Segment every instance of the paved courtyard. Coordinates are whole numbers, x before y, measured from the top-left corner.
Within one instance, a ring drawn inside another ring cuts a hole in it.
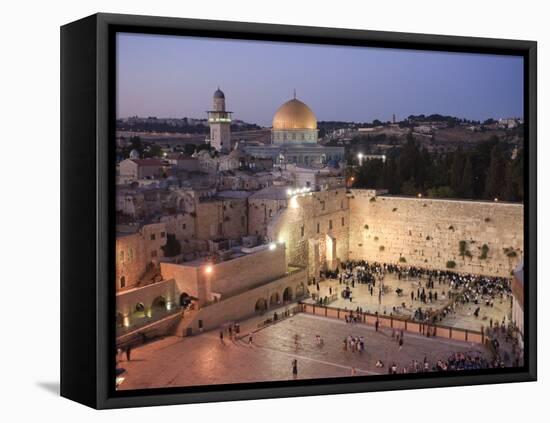
[[[436,282],[433,291],[438,293],[438,300],[425,304],[418,300],[411,300],[411,291],[416,292],[420,288],[419,281],[424,288],[428,278],[412,278],[399,280],[396,274],[387,273],[384,279],[384,284],[388,291],[382,295],[380,305],[378,294],[379,282],[377,282],[372,296],[369,291],[369,284],[356,284],[352,289],[352,301],[342,298],[341,291],[347,286],[334,279],[322,281],[318,292],[313,284],[308,287],[311,293],[319,293],[321,297],[330,295],[330,288],[339,297],[328,305],[332,307],[351,310],[355,310],[360,307],[366,312],[384,314],[400,315],[406,317],[411,317],[419,306],[424,310],[432,309],[436,310],[444,307],[448,302],[449,285],[445,283],[440,284]],[[493,308],[482,304],[467,304],[458,308],[456,313],[446,317],[440,324],[453,327],[472,330],[480,330],[482,325],[487,328],[491,318],[495,322],[501,322],[505,315],[507,323],[511,313],[511,302],[495,300]],[[473,314],[478,305],[480,309],[479,317],[475,318]],[[403,292],[400,297],[395,292],[397,288],[401,288]],[[392,311],[395,306],[397,311]]]
[[[376,333],[373,327],[360,324],[348,324],[343,321],[301,313],[257,331],[254,335],[252,344],[248,344],[247,337],[236,341],[226,339],[221,343],[217,330],[196,336],[184,338],[170,337],[144,345],[132,351],[131,361],[121,361],[118,366],[126,369],[125,379],[119,389],[136,389],[282,380],[292,380],[291,361],[298,359],[298,379],[351,376],[354,367],[357,375],[388,374],[388,366],[394,361],[399,367],[409,365],[412,360],[423,361],[425,356],[431,364],[440,359],[445,359],[453,352],[477,352],[488,358],[488,353],[479,345],[451,340],[424,337],[420,335],[405,333],[403,347],[401,351],[388,329]],[[366,348],[362,353],[343,350],[343,339],[348,336],[364,336]],[[319,345],[314,338],[319,334],[324,340],[323,345]],[[384,363],[384,368],[377,368],[375,364],[380,358]],[[248,326],[244,321],[242,327]]]

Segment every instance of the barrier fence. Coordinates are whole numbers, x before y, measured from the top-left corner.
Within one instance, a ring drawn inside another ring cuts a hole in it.
[[[306,313],[343,320],[350,316],[357,318],[357,322],[375,326],[377,321],[380,328],[390,328],[432,337],[438,337],[467,342],[476,343],[484,345],[486,338],[483,330],[479,331],[457,328],[435,324],[417,322],[406,318],[346,310],[333,307],[314,304],[300,303],[301,311]]]

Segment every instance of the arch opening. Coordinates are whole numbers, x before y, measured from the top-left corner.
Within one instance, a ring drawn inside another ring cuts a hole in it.
[[[293,299],[293,295],[292,288],[287,286],[283,292],[283,301],[292,301]]]

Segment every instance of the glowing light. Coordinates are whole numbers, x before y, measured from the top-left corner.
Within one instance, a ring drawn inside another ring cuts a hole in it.
[[[205,271],[206,274],[211,274],[213,269],[211,265],[207,265],[209,266],[206,266]]]
[[[495,197],[494,200],[494,202],[498,202],[499,200],[499,199]]]
[[[294,195],[290,200],[290,207],[294,209],[298,208],[299,205],[296,197]]]
[[[276,248],[276,244],[274,243],[270,243],[269,246],[269,250],[275,250]]]
[[[278,239],[278,242],[282,244],[284,244],[284,239],[281,235]]]
[[[293,191],[290,189],[287,190],[287,195],[290,196],[293,194]]]
[[[129,327],[130,325],[130,320],[128,315],[126,316],[124,316],[123,321],[123,326],[125,327]]]
[[[423,196],[421,195],[423,194],[419,193],[417,194],[418,198],[421,198]]]
[[[360,159],[358,160],[362,160],[363,156],[363,154],[362,153],[358,153],[357,157]]]

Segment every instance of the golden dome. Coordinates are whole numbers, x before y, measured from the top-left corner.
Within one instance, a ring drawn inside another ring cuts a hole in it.
[[[304,103],[295,98],[288,101],[279,107],[274,116],[272,124],[273,130],[302,130],[304,129],[313,130],[317,129],[317,120],[311,109]]]

